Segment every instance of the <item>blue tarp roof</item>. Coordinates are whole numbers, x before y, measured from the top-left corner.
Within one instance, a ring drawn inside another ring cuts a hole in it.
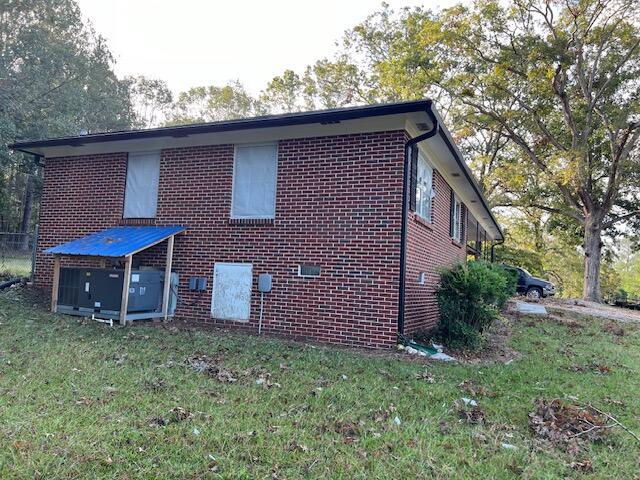
[[[187,229],[182,226],[120,226],[111,228],[47,249],[45,253],[69,255],[108,257],[122,257],[144,249],[162,241]]]

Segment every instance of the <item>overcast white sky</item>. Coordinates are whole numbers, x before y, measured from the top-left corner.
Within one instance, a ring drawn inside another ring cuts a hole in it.
[[[360,22],[368,15],[381,7],[381,0],[181,0],[77,0],[84,15],[92,22],[98,33],[104,36],[117,60],[116,71],[118,75],[143,75],[166,80],[173,91],[177,92],[199,85],[224,84],[231,80],[239,79],[253,93],[260,91],[270,79],[290,68],[300,73],[305,66],[324,56],[330,56],[335,50],[335,42],[341,38],[344,31]],[[422,1],[404,0],[386,0],[393,8],[421,5]],[[430,8],[453,3],[452,0],[427,1]]]

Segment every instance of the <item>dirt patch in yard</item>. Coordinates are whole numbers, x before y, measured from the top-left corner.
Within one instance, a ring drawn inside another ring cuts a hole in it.
[[[577,313],[582,315],[603,318],[628,323],[640,323],[640,311],[636,311],[632,310],[599,303],[581,300],[563,299],[546,299],[543,303],[549,309],[560,311],[565,311]]]
[[[460,362],[468,364],[475,364],[509,363],[519,357],[519,353],[513,349],[507,346],[509,340],[512,334],[509,318],[504,318],[494,323],[488,331],[484,333],[485,343],[479,350],[453,350],[445,349],[446,353],[454,357]]]

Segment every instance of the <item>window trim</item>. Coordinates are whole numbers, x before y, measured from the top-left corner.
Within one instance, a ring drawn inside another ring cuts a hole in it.
[[[415,198],[415,214],[422,219],[430,224],[434,223],[434,200],[436,196],[435,185],[435,169],[427,157],[419,149],[416,158],[416,169]],[[431,187],[429,191],[430,198],[429,207],[429,213],[427,217],[418,211],[418,207],[417,194],[419,182],[418,181],[418,171],[421,158],[425,162],[426,166],[431,170]]]
[[[232,188],[231,195],[230,216],[230,220],[274,220],[276,215],[277,199],[278,176],[279,158],[279,142],[262,142],[258,143],[234,144],[234,153],[232,177]],[[267,146],[275,146],[276,156],[275,155],[274,190],[273,214],[268,216],[264,215],[234,215],[234,202],[236,186],[235,184],[236,178],[237,153],[239,148],[256,147],[265,147]]]
[[[160,189],[160,178],[162,159],[162,150],[147,150],[143,151],[127,151],[127,157],[125,173],[125,181],[123,198],[122,209],[122,220],[153,220],[157,219],[158,211],[158,204]],[[158,154],[158,183],[156,189],[156,202],[154,215],[152,217],[146,216],[142,217],[136,216],[127,216],[125,212],[127,203],[127,192],[128,178],[130,167],[129,163],[132,155],[135,156],[150,155],[153,154]]]

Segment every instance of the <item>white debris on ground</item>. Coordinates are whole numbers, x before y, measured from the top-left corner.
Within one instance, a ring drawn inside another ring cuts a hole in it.
[[[455,361],[457,360],[453,357],[448,355],[441,352],[437,353],[428,357],[435,360],[439,360],[447,362]]]
[[[442,346],[434,344],[433,343],[433,347],[438,351],[434,355],[414,348],[410,346],[403,347],[402,349],[407,353],[413,355],[417,355],[426,357],[435,360],[439,360],[448,362],[457,360],[455,358],[446,354],[442,350]]]
[[[478,405],[477,401],[469,398],[463,397],[462,399],[465,405],[468,405],[474,407],[478,406]]]
[[[516,301],[516,310],[520,313],[534,315],[547,315],[547,310],[543,305],[530,303],[526,302]]]

